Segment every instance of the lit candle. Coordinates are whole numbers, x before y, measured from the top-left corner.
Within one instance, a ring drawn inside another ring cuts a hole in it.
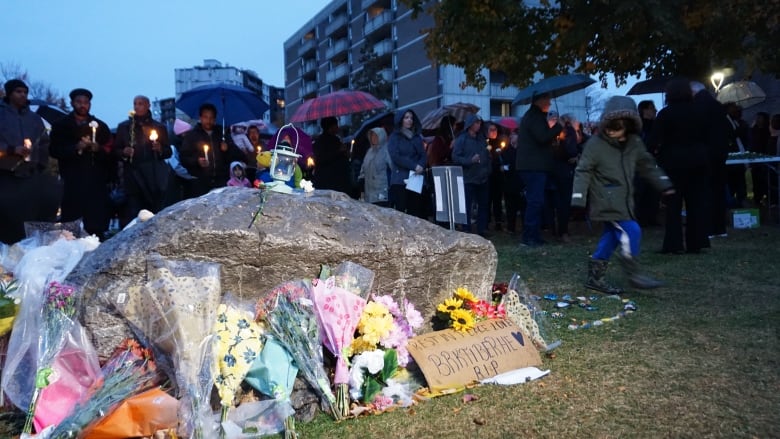
[[[207,165],[209,161],[208,156],[209,146],[206,144],[204,144],[203,147],[204,156],[206,160]]]
[[[149,135],[149,140],[153,142],[156,142],[158,139],[158,134],[156,130],[152,129]]]
[[[307,166],[308,168],[312,168],[316,165],[315,164],[313,157],[309,157],[307,160]]]
[[[355,141],[354,138],[351,142],[350,149],[350,157],[352,154]]]
[[[32,149],[32,143],[30,139],[28,138],[24,138],[23,141],[23,145],[25,149],[30,150]],[[24,160],[29,162],[30,160],[30,155],[28,154],[25,158]]]
[[[506,142],[504,141],[502,141],[500,145],[501,149],[504,149],[506,145]]]
[[[96,121],[92,120],[91,122],[90,120],[89,126],[92,130],[92,142],[95,143],[96,141],[96,131],[98,127],[98,123]]]

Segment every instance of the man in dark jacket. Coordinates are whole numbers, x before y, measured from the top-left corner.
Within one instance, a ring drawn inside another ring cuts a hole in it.
[[[330,190],[351,194],[352,190],[350,179],[351,168],[349,158],[342,146],[342,142],[337,134],[339,129],[337,117],[327,117],[320,120],[322,132],[313,144],[313,152],[315,164],[313,183],[315,188]]]
[[[562,126],[557,122],[551,126],[546,119],[551,103],[551,94],[546,93],[532,95],[532,104],[521,120],[519,131],[516,167],[521,180],[525,185],[527,202],[524,220],[522,243],[527,246],[536,247],[544,244],[541,235],[541,227],[543,208],[548,175],[553,165],[553,141],[562,132]]]
[[[185,134],[180,152],[180,162],[195,179],[191,180],[189,189],[185,195],[188,198],[198,197],[207,193],[213,189],[226,186],[227,182],[230,178],[230,162],[245,160],[245,156],[233,142],[231,136],[224,136],[222,126],[216,124],[217,116],[217,109],[212,103],[204,103],[199,110],[200,122],[191,130]]]
[[[120,221],[123,227],[138,215],[141,208],[156,213],[162,209],[168,185],[168,181],[171,171],[170,167],[165,161],[172,153],[166,127],[152,118],[148,96],[135,96],[133,103],[134,107],[128,120],[119,124],[113,149],[115,156],[122,159],[124,189],[127,197],[127,205]]]
[[[55,177],[47,173],[49,157],[49,139],[40,116],[30,111],[28,97],[29,87],[20,79],[11,79],[4,84],[5,96],[0,104],[0,241],[10,245],[25,238],[24,221],[44,221],[51,222],[55,220],[61,194],[60,187]]]
[[[110,214],[109,184],[115,174],[116,162],[111,154],[111,134],[107,124],[90,114],[92,94],[89,90],[82,88],[72,90],[70,95],[73,111],[52,126],[50,155],[58,160],[58,168],[64,184],[61,208],[61,220],[66,223],[82,218],[85,231],[102,239],[108,229]]]
[[[471,232],[471,208],[473,203],[477,203],[477,233],[485,237],[489,212],[489,178],[491,171],[491,160],[487,142],[481,131],[482,120],[474,114],[470,114],[465,119],[464,130],[455,140],[452,152],[452,160],[454,164],[459,165],[463,168],[463,178],[465,194],[467,224],[465,230]]]
[[[703,84],[695,81],[691,83],[691,88],[694,95],[694,108],[705,116],[708,126],[706,132],[707,143],[710,160],[710,197],[707,203],[710,214],[706,217],[710,221],[707,227],[709,236],[726,236],[726,220],[727,212],[726,191],[728,176],[726,161],[728,157],[728,141],[731,130],[731,126],[727,118],[725,109],[705,88]]]

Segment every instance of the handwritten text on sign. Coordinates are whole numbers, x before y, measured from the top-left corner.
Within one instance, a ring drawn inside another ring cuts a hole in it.
[[[431,389],[453,388],[492,377],[501,373],[524,367],[540,365],[541,360],[536,349],[518,326],[509,320],[486,320],[476,324],[475,328],[465,333],[449,329],[421,335],[410,339],[408,345],[409,351],[421,369]]]

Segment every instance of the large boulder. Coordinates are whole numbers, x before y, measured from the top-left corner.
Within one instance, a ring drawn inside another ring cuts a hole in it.
[[[479,297],[489,297],[497,262],[496,250],[490,242],[475,235],[450,231],[429,222],[385,208],[354,200],[339,192],[321,191],[300,195],[269,193],[261,213],[250,228],[250,222],[260,203],[260,191],[244,188],[228,188],[170,206],[148,221],[136,224],[111,238],[85,257],[69,276],[69,281],[84,287],[85,321],[101,357],[106,357],[121,339],[131,333],[125,323],[101,297],[107,292],[125,291],[145,283],[147,255],[157,253],[168,259],[218,262],[221,266],[222,291],[253,301],[284,281],[316,277],[322,264],[335,266],[344,261],[353,261],[375,272],[373,291],[407,298],[427,317],[433,316],[436,305],[460,286],[466,286]]]

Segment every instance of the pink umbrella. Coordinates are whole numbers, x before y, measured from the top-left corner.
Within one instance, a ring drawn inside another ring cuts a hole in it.
[[[512,117],[502,117],[497,123],[502,126],[508,129],[513,130],[517,129],[518,127],[518,123],[516,118]]]
[[[298,107],[290,119],[291,122],[301,122],[320,119],[326,117],[333,117],[377,109],[385,108],[385,104],[371,94],[361,91],[355,90],[343,89],[320,96],[304,102]]]

